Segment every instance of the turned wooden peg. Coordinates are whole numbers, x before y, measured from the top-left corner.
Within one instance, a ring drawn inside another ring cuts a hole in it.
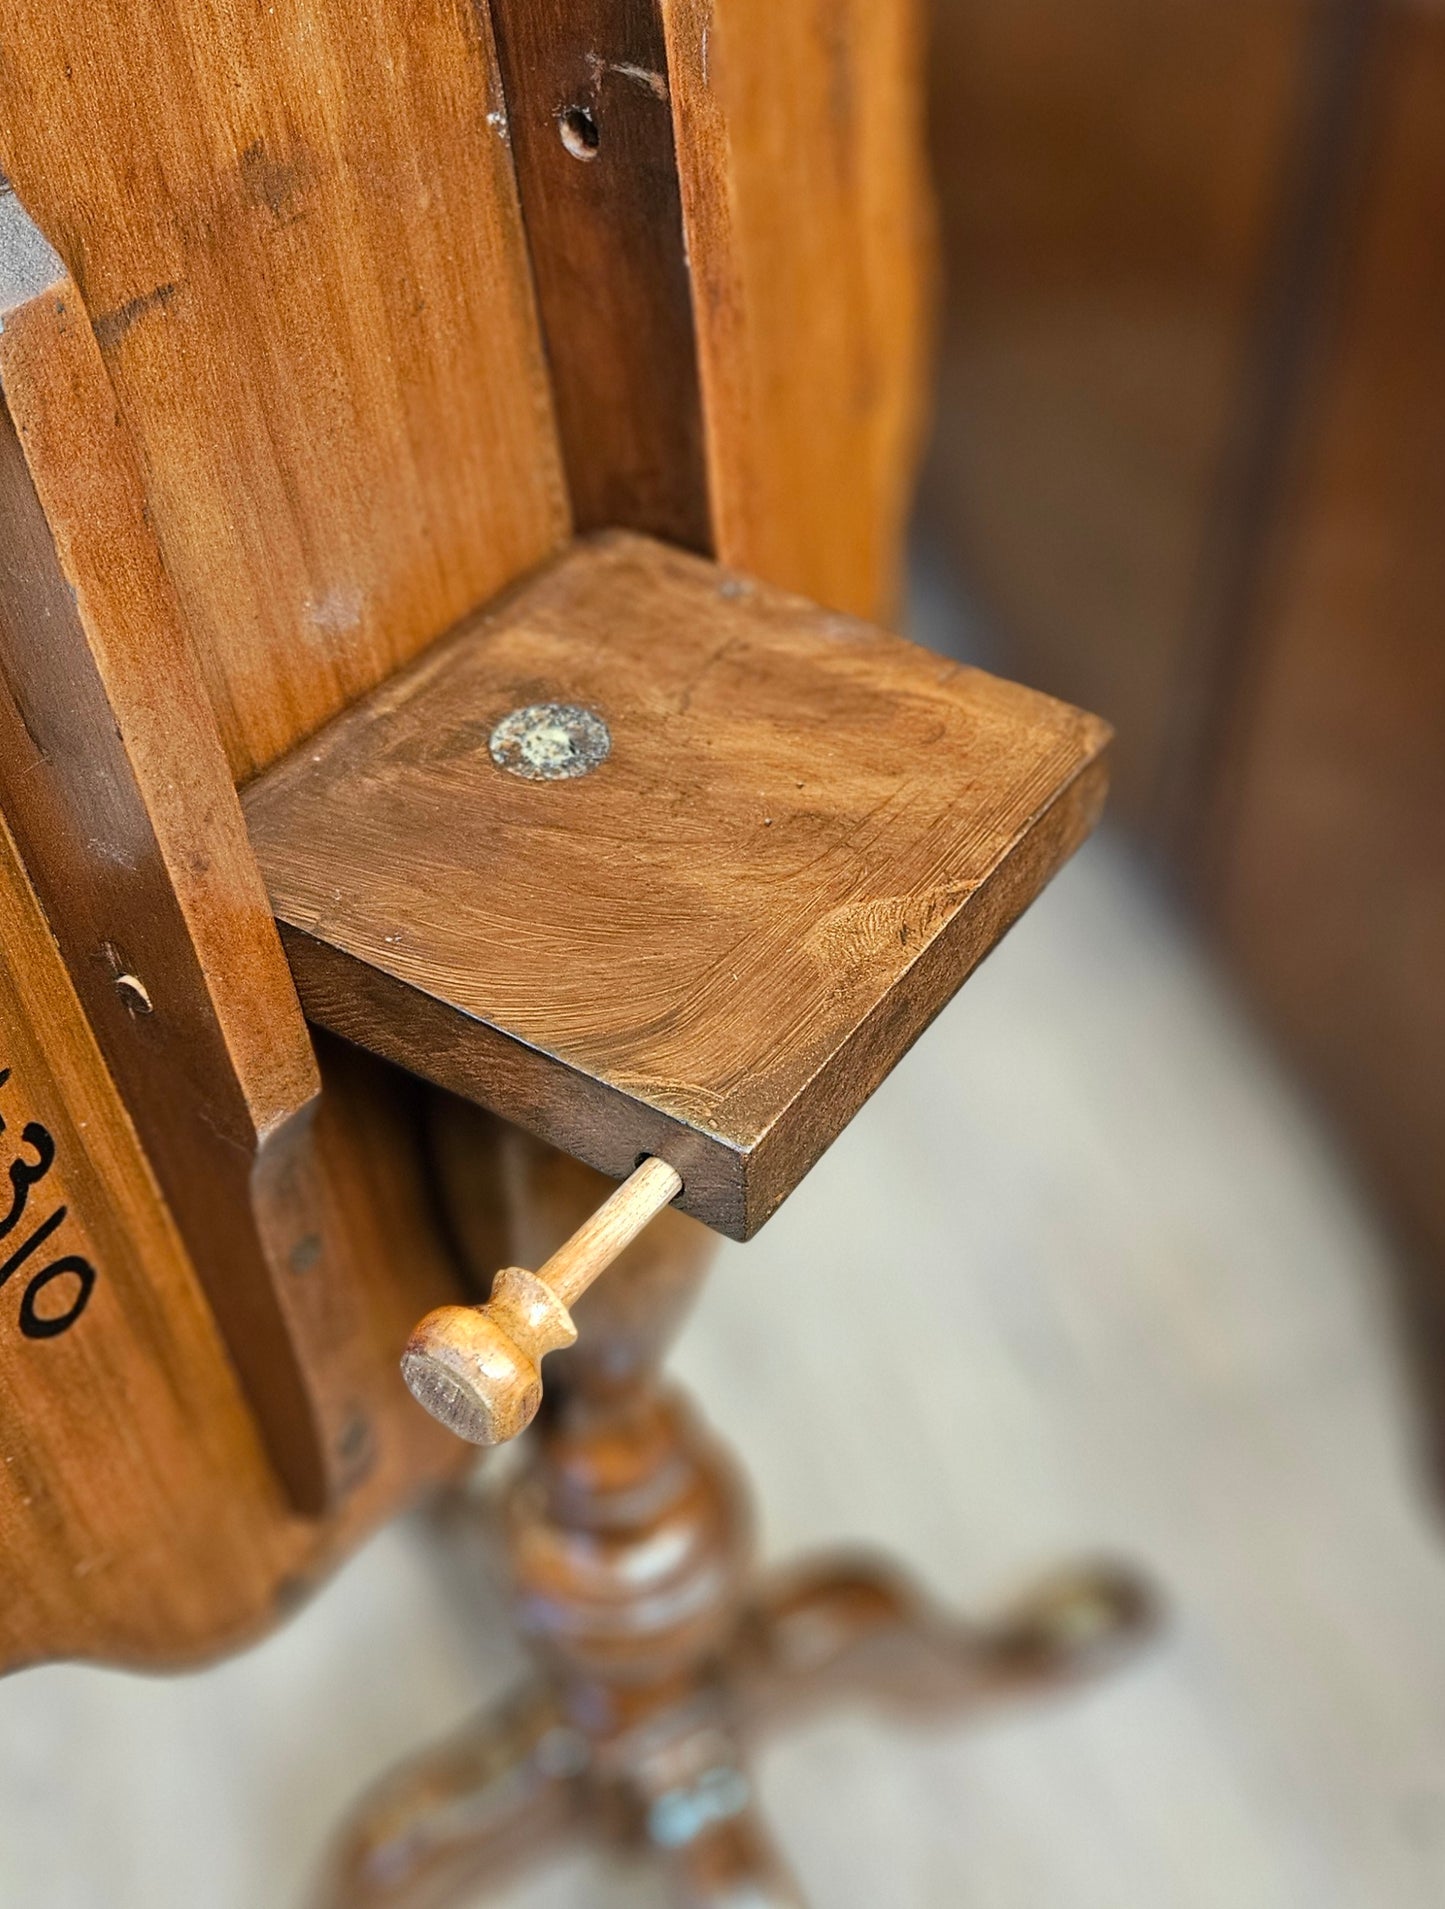
[[[578,1337],[569,1308],[663,1208],[683,1190],[681,1176],[663,1160],[649,1156],[535,1273],[516,1266],[497,1272],[488,1303],[478,1306],[443,1306],[426,1315],[416,1327],[403,1354],[401,1369],[408,1387],[425,1409],[459,1436],[478,1445],[494,1445],[513,1439],[533,1420],[542,1399],[540,1361],[547,1352],[571,1345]]]

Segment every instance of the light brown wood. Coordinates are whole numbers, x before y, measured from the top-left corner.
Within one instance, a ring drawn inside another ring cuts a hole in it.
[[[214,1303],[275,1458],[299,1506],[319,1512],[341,1484],[337,1443],[353,1382],[346,1351],[362,1327],[341,1293],[331,1293],[324,1322],[306,1304],[326,1291],[326,1276],[301,1289],[284,1271],[285,1255],[319,1224],[308,1128],[319,1086],[315,1060],[270,916],[226,763],[151,531],[139,473],[78,293],[53,254],[38,283],[0,279],[0,501],[7,533],[0,574],[0,797],[83,1000]],[[9,258],[42,256],[43,242],[8,191],[0,194],[0,244]],[[307,1327],[325,1334],[324,1356],[305,1358]]]
[[[343,1090],[325,1100],[319,1127],[322,1151],[349,1171],[328,1176],[345,1208],[346,1246],[362,1298],[370,1353],[352,1403],[350,1487],[343,1516],[323,1526],[295,1516],[270,1465],[208,1306],[6,829],[0,823],[0,1117],[7,1214],[19,1186],[10,1168],[52,1157],[0,1241],[0,1451],[0,1549],[5,1561],[5,1595],[0,1601],[0,1671],[68,1655],[153,1667],[214,1655],[275,1622],[371,1525],[456,1465],[461,1448],[412,1408],[394,1379],[395,1362],[417,1309],[448,1290],[435,1217],[415,1201],[406,1167],[407,1128],[379,1100]],[[38,1320],[70,1324],[38,1338],[23,1330],[26,1302]],[[350,1051],[327,1059],[342,1073],[376,1066]],[[398,1236],[410,1241],[405,1265],[393,1263],[383,1242]]]
[[[663,11],[704,402],[714,553],[723,561],[847,613],[888,622],[898,611],[903,534],[928,395],[933,242],[932,203],[924,171],[921,85],[923,16],[919,0],[674,0]]]
[[[86,577],[62,565],[88,616],[112,617],[112,654],[98,652],[89,737],[72,758],[104,768],[88,799],[124,800],[147,848],[138,869],[102,868],[38,801],[14,818],[112,1067],[148,1063],[151,1089],[131,1110],[242,1164],[226,1199],[208,1199],[205,1176],[171,1176],[214,1235],[199,1254],[237,1344],[264,1346],[245,1321],[258,1263],[280,1276],[281,1357],[253,1368],[275,1378],[267,1428],[277,1438],[287,1335],[307,1321],[293,1428],[312,1418],[320,1467],[300,1495],[357,1490],[358,1456],[401,1489],[387,1455],[407,1442],[387,1401],[373,1397],[367,1322],[408,1290],[447,1286],[439,1245],[403,1230],[424,1216],[411,1090],[384,1070],[334,1066],[317,1116],[314,1068],[267,1004],[280,972],[214,771],[218,753],[173,638],[193,650],[231,777],[246,776],[562,540],[569,518],[486,11],[449,3],[422,13],[387,0],[360,16],[336,3],[242,19],[214,10],[0,1],[0,163],[73,273],[110,385],[100,383],[82,325],[54,365],[29,341],[31,390],[92,439],[72,476],[66,450],[27,475],[53,546],[92,520],[109,537],[137,501],[161,554],[85,547]],[[749,462],[767,464],[765,407],[729,423],[733,456],[710,461],[737,495]],[[685,240],[695,271],[716,288],[737,271],[700,224]],[[163,942],[101,934],[114,959],[90,963],[100,916],[119,898],[119,918]],[[60,652],[19,640],[28,669],[61,664]],[[856,544],[853,493],[838,487],[832,507]],[[208,1030],[177,1072],[173,1035]],[[884,348],[883,382],[898,390],[897,335]],[[16,734],[12,778],[36,760],[32,742]],[[228,1113],[199,1083],[236,1079]],[[819,416],[835,412],[837,379],[817,385]],[[815,284],[811,311],[840,313],[838,298]],[[365,1173],[362,1132],[389,1136]],[[769,98],[781,111],[790,82],[773,72]],[[107,1651],[103,1606],[86,1648]]]
[[[488,12],[453,0],[421,11],[387,0],[359,14],[335,0],[243,17],[224,9],[0,0],[0,165],[59,254],[78,296],[12,324],[7,389],[20,415],[10,447],[28,531],[13,643],[3,800],[89,1016],[265,1420],[267,1435],[301,1502],[405,1490],[404,1450],[426,1476],[440,1445],[421,1416],[375,1389],[381,1342],[449,1289],[448,1264],[424,1205],[415,1090],[383,1068],[333,1053],[324,1098],[236,824],[230,789],[565,539],[570,523]],[[767,407],[730,420],[732,459],[709,456],[736,497],[749,459],[766,465]],[[673,247],[714,288],[738,270],[700,222]],[[603,245],[593,260],[598,307],[614,302],[621,252]],[[87,1650],[129,1652],[98,1597]],[[605,495],[626,494],[630,476],[610,452],[596,460]],[[703,417],[653,418],[697,447]],[[70,1571],[71,1554],[40,1549],[27,1568]],[[841,360],[816,393],[820,417],[834,410]],[[43,1624],[13,1649],[41,1656],[55,1646]],[[95,1549],[82,1533],[73,1556],[83,1586]],[[852,493],[837,489],[838,523],[857,528]],[[665,132],[671,83],[646,97]],[[136,1527],[124,1545],[164,1547],[161,1532]],[[682,198],[671,154],[656,188]],[[839,312],[838,298],[817,285],[810,310]],[[563,317],[586,340],[587,299]],[[774,73],[768,98],[781,111],[790,82]],[[200,1615],[177,1649],[205,1648]],[[753,274],[764,298],[777,274],[767,265]],[[144,1650],[164,1656],[162,1618]],[[891,337],[883,381],[897,388]]]
[[[779,9],[753,0],[494,0],[509,119],[578,527],[622,526],[688,545],[850,614],[887,619],[897,611],[900,554],[927,394],[933,239],[918,78],[922,24],[918,0],[808,0]]]
[[[66,1038],[84,1041],[83,996],[175,1209],[224,1309],[260,1307],[281,1357],[228,1318],[253,1394],[290,1358],[297,1384],[278,1450],[295,1455],[295,1420],[316,1420],[319,1527],[262,1504],[203,1359],[145,1389],[140,1417],[161,1477],[126,1500],[53,1408],[23,1414],[45,1480],[87,1460],[86,1491],[118,1498],[130,1571],[115,1605],[76,1592],[59,1617],[20,1625],[12,1654],[47,1652],[78,1613],[98,1654],[132,1624],[158,1654],[266,1614],[288,1562],[302,1573],[451,1460],[421,1413],[402,1426],[378,1383],[404,1302],[449,1274],[412,1147],[419,1094],[374,1055],[501,1105],[616,1172],[677,1143],[537,1276],[506,1268],[488,1309],[462,1314],[492,1369],[473,1391],[495,1418],[535,1409],[535,1358],[573,1334],[566,1304],[664,1196],[746,1236],[766,1217],[1091,824],[1103,796],[1104,725],[675,550],[616,536],[576,553],[488,615],[478,606],[564,542],[571,527],[508,146],[513,124],[577,515],[661,528],[837,606],[877,613],[891,591],[916,418],[921,291],[912,5],[808,0],[777,15],[752,0],[290,3],[259,9],[0,0],[0,155],[77,281],[16,332],[9,513],[25,532],[8,636],[8,810],[73,979]],[[902,1645],[910,1691],[1053,1678],[1141,1614],[1132,1586],[979,1636],[937,1621],[886,1571],[821,1572],[750,1591],[751,1516],[730,1462],[653,1370],[700,1263],[695,1234],[680,1264],[586,1294],[602,1330],[577,1347],[506,1500],[505,1545],[519,1612],[547,1672],[480,1756],[534,1831],[583,1815],[644,1835],[686,1902],[797,1897],[748,1800],[735,1741],[747,1721],[828,1681],[872,1687],[874,1658]],[[491,1868],[498,1841],[525,1839],[447,1756],[362,1839],[349,1902],[395,1898],[450,1840]],[[106,1359],[105,1305],[154,1299],[149,1260],[36,1259],[69,1208],[9,1254],[26,1350]],[[313,1132],[314,1078],[237,826],[234,783],[262,772],[249,801],[312,1018],[372,1050],[332,1047]],[[17,1556],[52,1596],[73,1540],[92,1564],[97,1530],[19,1521]],[[177,1487],[185,1543],[165,1541],[177,1392],[218,1445]],[[127,1601],[179,1557],[196,1605],[136,1615]],[[231,1147],[228,1173],[185,1172],[184,1123]],[[551,713],[501,744],[501,716],[565,697],[591,714]],[[145,553],[106,575],[90,520]],[[511,99],[499,92],[490,13],[502,20]],[[133,1205],[146,1167],[135,1144],[119,1163]],[[201,1511],[225,1533],[191,1569]],[[280,1079],[269,1126],[252,1086]],[[145,678],[148,609],[165,624]],[[250,954],[254,995],[226,995]],[[579,82],[601,118],[572,112]]]
[[[605,1177],[474,1104],[436,1094],[435,1111],[445,1102],[448,1118],[436,1122],[436,1179],[452,1233],[480,1293],[498,1264],[537,1264],[546,1260],[592,1216],[611,1185]],[[554,1356],[554,1371],[584,1373],[591,1393],[625,1395],[647,1380],[681,1325],[717,1245],[716,1236],[673,1204],[662,1210],[628,1248],[621,1277],[611,1282],[611,1292],[584,1294],[577,1303],[580,1342]],[[605,1329],[592,1331],[595,1318]]]
[[[266,1598],[265,1579],[276,1566],[272,1541],[248,1544],[247,1509],[256,1505],[284,1525],[285,1510],[184,1252],[7,834],[0,834],[0,925],[7,960],[0,967],[0,1016],[7,1078],[0,1092],[5,1164],[37,1157],[35,1122],[53,1143],[55,1165],[35,1191],[37,1214],[63,1207],[67,1216],[49,1246],[0,1289],[0,1389],[4,1389],[4,1467],[0,1474],[0,1526],[7,1565],[7,1593],[0,1607],[0,1663],[83,1651],[99,1635],[105,1654],[143,1653],[159,1634],[177,1655],[206,1626],[223,1636]],[[20,1336],[16,1289],[61,1250],[83,1256],[96,1273],[89,1300],[68,1331],[39,1343]],[[195,1485],[211,1488],[229,1470],[230,1515],[216,1528]],[[22,1216],[15,1244],[32,1231],[34,1216]]]
[[[75,276],[146,472],[147,501],[236,778],[251,773],[376,682],[561,540],[568,518],[486,7],[450,0],[420,9],[395,0],[359,9],[345,0],[243,10],[131,0],[4,1],[0,8],[0,167]]]
[[[681,1177],[663,1160],[652,1158],[644,1161],[546,1261],[537,1277],[551,1288],[563,1304],[570,1308],[595,1280],[682,1191]]]
[[[433,1310],[416,1326],[403,1355],[402,1372],[411,1391],[424,1408],[458,1436],[475,1444],[494,1445],[513,1439],[531,1423],[541,1402],[540,1360],[547,1353],[576,1343],[576,1327],[569,1308],[682,1190],[681,1177],[664,1161],[653,1157],[643,1162],[534,1273],[508,1266],[497,1273],[487,1305],[471,1308],[450,1306]]]
[[[1063,1572],[991,1624],[960,1623],[884,1559],[831,1555],[759,1575],[749,1495],[727,1450],[656,1369],[700,1277],[708,1239],[675,1209],[660,1216],[579,1304],[589,1315],[577,1346],[558,1353],[550,1408],[522,1449],[495,1506],[490,1551],[500,1550],[518,1622],[538,1658],[534,1678],[490,1713],[386,1777],[359,1807],[337,1843],[319,1901],[329,1909],[406,1909],[467,1899],[580,1835],[624,1840],[656,1865],[678,1909],[762,1903],[782,1909],[802,1901],[766,1826],[748,1764],[756,1737],[830,1703],[873,1699],[926,1717],[957,1716],[1107,1670],[1147,1634],[1153,1607],[1147,1588],[1129,1573],[1107,1568]],[[551,1247],[600,1191],[598,1177],[513,1130],[497,1137],[506,1191],[482,1238],[500,1210],[510,1250]]]
[[[685,1180],[682,1208],[740,1239],[753,1234],[1094,822],[1103,797],[1106,726],[1075,711],[646,540],[614,535],[587,542],[345,717],[247,791],[247,817],[308,1015],[349,1039],[513,1118],[616,1178],[649,1152],[669,1159]],[[610,724],[611,754],[589,774],[558,781],[525,780],[497,767],[488,746],[495,725],[520,704],[584,705]]]
[[[389,1320],[399,1292],[403,1334],[416,1314],[412,1294],[448,1295],[449,1275],[435,1240],[396,1253],[390,1304],[363,1266],[378,1248],[365,1233],[359,1246],[345,1206],[379,1215],[380,1195],[355,1184],[339,1136],[362,1130],[364,1115],[316,1120],[321,1081],[206,699],[149,526],[141,478],[76,289],[8,191],[0,196],[0,500],[6,535],[0,562],[0,798],[88,1016],[214,1310],[267,1447],[295,1507],[319,1516],[357,1489],[387,1447],[414,1444],[406,1398],[389,1380],[391,1325],[378,1342],[372,1307]],[[414,1140],[394,1137],[385,1188],[401,1173],[422,1174]],[[370,1069],[359,1090],[406,1104],[397,1084]],[[339,1072],[333,1101],[359,1077]]]

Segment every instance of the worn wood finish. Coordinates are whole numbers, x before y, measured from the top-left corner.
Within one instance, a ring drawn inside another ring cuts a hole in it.
[[[0,1671],[66,1655],[154,1667],[209,1655],[240,1642],[291,1609],[309,1581],[400,1502],[454,1467],[461,1449],[412,1408],[396,1412],[394,1364],[417,1307],[444,1295],[450,1282],[433,1215],[417,1202],[406,1167],[410,1130],[382,1099],[357,1093],[354,1073],[378,1066],[350,1049],[327,1057],[327,1077],[343,1090],[324,1099],[318,1138],[343,1210],[348,1252],[364,1305],[370,1357],[351,1402],[354,1482],[343,1516],[323,1526],[297,1517],[286,1501],[205,1299],[7,830],[0,823],[0,1068],[0,1141],[7,1177],[6,1215],[21,1184],[10,1168],[52,1157],[0,1238],[6,1269],[0,1285],[0,1547],[5,1559],[5,1596],[0,1601]],[[35,1337],[24,1330],[25,1309],[52,1325],[75,1312],[66,1329]],[[397,1266],[384,1241],[403,1236],[410,1252]]]
[[[648,541],[617,535],[586,543],[335,724],[248,791],[247,817],[308,1015],[322,1025],[521,1122],[617,1178],[654,1152],[683,1175],[682,1208],[739,1238],[754,1233],[1092,824],[1103,797],[1106,728],[1097,720]],[[513,708],[540,702],[586,705],[611,725],[611,755],[588,775],[530,782],[496,767],[487,746],[494,725]]]
[[[582,5],[493,0],[511,130],[577,525],[628,527],[697,549],[851,614],[886,619],[897,609],[899,557],[926,397],[932,238],[919,100],[920,10],[915,1],[813,0],[779,9],[755,0],[588,0]]]
[[[27,539],[16,584],[9,775],[19,789],[12,818],[106,1055],[265,1410],[272,1440],[302,1498],[347,1497],[336,1541],[437,1466],[438,1437],[395,1385],[392,1331],[449,1293],[448,1265],[427,1215],[407,1083],[348,1052],[315,1112],[315,1073],[236,828],[230,781],[244,779],[560,543],[571,526],[487,11],[455,0],[420,9],[385,0],[359,14],[334,0],[238,14],[232,9],[0,1],[0,162],[74,274],[79,293],[54,360],[17,324],[8,391],[33,407],[10,445]],[[700,415],[729,401],[716,328],[742,268],[695,219],[647,220],[632,232],[668,248],[646,292],[651,304],[690,254],[711,289],[691,352],[712,362],[710,393],[678,406],[665,452],[686,446],[694,498],[714,476],[733,501],[767,459],[771,400],[722,423]],[[117,1491],[131,1522],[47,1551],[9,1544],[28,1570],[61,1572],[78,1614],[96,1555],[162,1557],[160,1513]],[[806,292],[810,350],[837,324],[857,343],[878,314],[839,313],[840,279],[790,279],[760,253],[748,269],[780,348]],[[646,85],[637,177],[652,208],[697,194],[668,142],[699,137],[671,91]],[[67,1650],[164,1658],[169,1606],[159,1598],[141,1643],[98,1594],[78,1647],[44,1624],[6,1642],[10,1659]],[[596,304],[632,314],[613,342],[635,347],[643,306],[618,244],[597,249]],[[205,1580],[174,1650],[201,1651],[232,1623]],[[805,487],[852,549],[861,477]],[[831,417],[857,360],[828,349],[801,403]],[[236,1601],[257,1613],[285,1563],[257,1538],[258,1578],[235,1581]],[[751,62],[777,115],[792,82],[741,35],[732,70]],[[596,316],[577,300],[547,341],[558,364]],[[871,408],[852,406],[848,438],[872,473]],[[895,396],[905,378],[892,333],[872,369]],[[846,227],[861,174],[833,173]],[[717,190],[734,192],[725,113]],[[184,1487],[214,1501],[220,1490],[197,1472]],[[56,1441],[44,1461],[59,1474],[74,1461]],[[628,212],[614,181],[602,224]],[[651,494],[674,506],[684,490],[671,481]],[[35,605],[54,614],[33,642]],[[752,174],[769,199],[779,179]]]
[[[44,6],[6,0],[0,6],[0,166],[74,274],[100,340],[121,412],[142,453],[150,511],[237,778],[271,760],[546,553],[565,533],[567,512],[486,8],[455,0],[419,8],[391,0],[361,10],[343,0],[243,9],[107,0]]]
[[[439,1192],[461,1257],[481,1293],[499,1264],[537,1264],[547,1259],[588,1220],[610,1188],[606,1178],[477,1105],[437,1093],[433,1100],[448,1103],[449,1118],[437,1124],[433,1148]],[[704,1227],[671,1204],[631,1244],[612,1293],[578,1300],[581,1342],[554,1355],[553,1370],[561,1374],[584,1370],[589,1391],[626,1394],[649,1381],[690,1309],[707,1263],[716,1251],[716,1238]],[[605,1322],[605,1331],[593,1333],[594,1319]]]
[[[680,1177],[663,1160],[647,1159],[549,1256],[538,1276],[551,1286],[563,1304],[571,1308],[594,1281],[682,1191]]]
[[[704,552],[712,547],[697,351],[660,0],[492,0],[508,119],[574,514],[579,529],[628,526]]]
[[[6,1161],[36,1158],[34,1121],[50,1136],[56,1162],[32,1202],[43,1215],[62,1205],[67,1215],[52,1244],[0,1290],[0,1381],[4,1397],[4,1457],[0,1495],[7,1587],[0,1613],[0,1659],[9,1667],[32,1658],[83,1652],[99,1636],[107,1654],[128,1655],[163,1635],[176,1654],[203,1627],[225,1634],[250,1605],[266,1602],[275,1540],[250,1543],[244,1508],[254,1504],[283,1526],[288,1515],[186,1257],[7,832],[0,836],[0,917],[6,960],[0,967],[0,1014],[7,1078],[0,1092]],[[84,1310],[65,1334],[32,1343],[17,1330],[17,1288],[60,1250],[85,1257],[96,1277]],[[235,1521],[214,1529],[198,1492],[226,1472]],[[32,1231],[32,1217],[22,1215],[16,1242]]]
[[[0,193],[0,511],[7,529],[0,569],[0,803],[22,843],[51,928],[223,1332],[268,1451],[297,1507],[319,1513],[381,1473],[394,1496],[407,1490],[406,1452],[424,1475],[437,1459],[389,1379],[392,1351],[412,1322],[417,1296],[449,1293],[447,1262],[419,1200],[399,1201],[398,1185],[421,1184],[415,1143],[382,1108],[348,1105],[381,1094],[403,1110],[394,1081],[334,1068],[329,1115],[316,1120],[321,1081],[217,735],[146,518],[140,478],[75,287],[8,193]],[[417,1242],[391,1269],[378,1270],[378,1227],[406,1213]],[[51,1452],[57,1473],[93,1461],[60,1445]],[[389,1132],[386,1162],[362,1139],[381,1123]],[[22,1416],[32,1408],[18,1373],[12,1403]],[[100,1599],[94,1641],[105,1648]],[[70,1119],[91,1119],[83,1100]]]
[[[339,1290],[314,1309],[327,1281],[300,1286],[285,1273],[286,1256],[319,1225],[309,1124],[319,1086],[312,1051],[269,914],[228,771],[151,532],[139,474],[75,286],[53,258],[51,280],[32,297],[0,295],[0,501],[7,539],[0,555],[0,797],[81,995],[208,1291],[276,1461],[298,1505],[319,1513],[342,1485],[349,1344],[363,1328]],[[8,192],[0,202],[10,257],[38,238]]]

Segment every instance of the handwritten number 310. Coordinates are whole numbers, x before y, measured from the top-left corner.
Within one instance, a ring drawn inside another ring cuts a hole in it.
[[[66,1254],[31,1274],[24,1289],[19,1311],[20,1331],[31,1339],[51,1338],[64,1332],[76,1323],[87,1305],[97,1277],[94,1266],[80,1255]],[[21,1132],[21,1152],[8,1167],[10,1193],[8,1208],[0,1219],[0,1242],[6,1241],[24,1218],[32,1189],[44,1179],[55,1161],[55,1143],[48,1129],[37,1121],[27,1122]],[[50,1240],[67,1216],[68,1210],[62,1203],[0,1262],[0,1289]],[[39,1308],[40,1296],[51,1286],[70,1280],[77,1282],[64,1311],[42,1313]],[[0,1070],[0,1088],[9,1078],[9,1068]],[[26,1150],[34,1154],[33,1161],[23,1157]],[[7,1125],[0,1115],[0,1134]]]

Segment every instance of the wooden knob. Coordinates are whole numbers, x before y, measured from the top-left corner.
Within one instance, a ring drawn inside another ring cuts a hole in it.
[[[663,1159],[647,1158],[536,1273],[512,1266],[497,1272],[489,1301],[480,1307],[446,1306],[433,1310],[415,1327],[400,1364],[408,1388],[427,1411],[464,1439],[480,1445],[497,1445],[518,1435],[534,1418],[542,1397],[540,1362],[545,1353],[573,1344],[578,1334],[568,1308],[682,1189],[682,1178]]]

